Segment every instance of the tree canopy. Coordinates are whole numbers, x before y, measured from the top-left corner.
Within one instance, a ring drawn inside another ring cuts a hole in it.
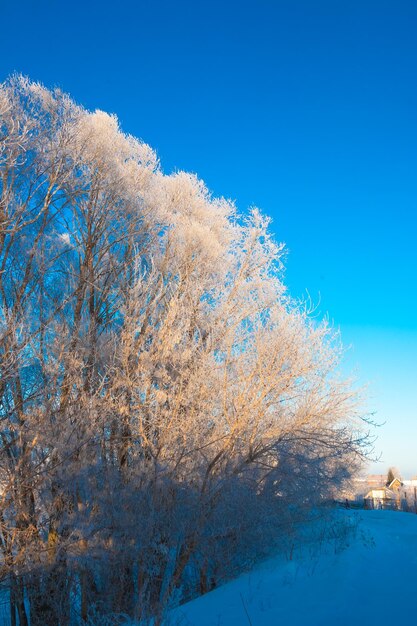
[[[336,333],[288,295],[283,280],[284,247],[273,240],[268,219],[255,209],[241,215],[231,201],[213,197],[199,178],[184,171],[165,176],[151,147],[121,131],[116,117],[100,111],[88,112],[59,90],[51,90],[16,75],[0,86],[0,467],[1,578],[10,586],[11,612],[25,625],[30,614],[31,625],[92,623],[100,617],[124,613],[140,620],[160,613],[165,606],[207,590],[267,550],[296,516],[331,497],[362,460],[366,445],[354,390],[337,372],[342,347]]]

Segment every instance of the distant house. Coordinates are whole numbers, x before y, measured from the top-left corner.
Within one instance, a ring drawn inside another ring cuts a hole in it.
[[[381,486],[383,487],[373,488],[368,491],[364,497],[365,508],[377,509],[382,508],[397,508],[398,498],[397,494],[393,490],[386,486]]]
[[[369,486],[370,487],[377,487],[386,483],[386,474],[370,474],[363,478],[363,479]]]
[[[370,488],[364,496],[364,502],[365,508],[370,508],[374,509],[383,508],[395,509],[407,511],[413,511],[417,512],[417,479],[407,480],[402,481],[399,477],[394,477],[394,479],[388,484],[376,486],[371,480]]]
[[[386,474],[375,474],[366,476],[357,476],[352,479],[349,486],[340,493],[340,501],[348,500],[354,506],[375,509],[381,508],[386,509],[393,509],[413,512],[417,513],[417,475],[410,480],[403,480],[396,475],[391,482],[387,484],[387,478]]]

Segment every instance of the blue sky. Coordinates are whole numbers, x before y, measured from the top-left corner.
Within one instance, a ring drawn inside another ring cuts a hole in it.
[[[377,411],[375,419],[386,424],[378,430],[377,450],[383,454],[383,462],[371,469],[383,472],[388,465],[397,465],[404,475],[417,474],[417,86],[417,2],[354,1],[247,0],[99,2],[22,1],[0,0],[2,31],[0,39],[0,80],[15,70],[51,86],[59,85],[87,108],[99,108],[118,114],[124,130],[142,138],[158,151],[164,170],[183,169],[197,172],[215,194],[234,198],[241,210],[254,203],[272,216],[275,235],[288,246],[287,283],[295,296],[309,295],[341,330],[346,343],[352,345],[345,364],[356,369],[360,382],[370,382],[368,408]]]

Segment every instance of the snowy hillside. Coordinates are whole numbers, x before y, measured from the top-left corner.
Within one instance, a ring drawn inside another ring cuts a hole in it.
[[[302,554],[295,552],[290,559],[288,554],[266,562],[254,570],[210,593],[178,608],[171,616],[166,624],[186,626],[328,626],[417,624],[417,515],[388,511],[341,511],[341,532],[321,546],[321,550],[305,547]],[[354,529],[350,536],[342,531],[344,522],[350,524]]]

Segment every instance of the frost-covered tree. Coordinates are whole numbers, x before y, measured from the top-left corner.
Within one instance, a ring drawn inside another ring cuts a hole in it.
[[[116,118],[100,111],[87,112],[58,90],[50,90],[15,76],[0,86],[0,519],[1,579],[9,585],[12,624],[77,624],[105,615],[124,613],[140,620],[158,614],[169,604],[207,590],[260,555],[303,512],[329,498],[362,460],[366,442],[351,385],[336,374],[341,351],[339,339],[329,326],[310,317],[306,307],[291,300],[282,281],[283,247],[275,243],[268,229],[268,220],[255,209],[242,217],[230,201],[212,197],[198,177],[182,172],[166,176],[160,169],[155,153],[145,144],[121,132]]]
[[[387,483],[386,481],[387,486],[391,484],[391,482],[395,479],[395,475],[392,467],[390,467],[387,474]]]
[[[395,478],[401,480],[401,475],[399,471],[396,467],[389,467],[387,474],[387,478],[386,485],[389,486]]]

